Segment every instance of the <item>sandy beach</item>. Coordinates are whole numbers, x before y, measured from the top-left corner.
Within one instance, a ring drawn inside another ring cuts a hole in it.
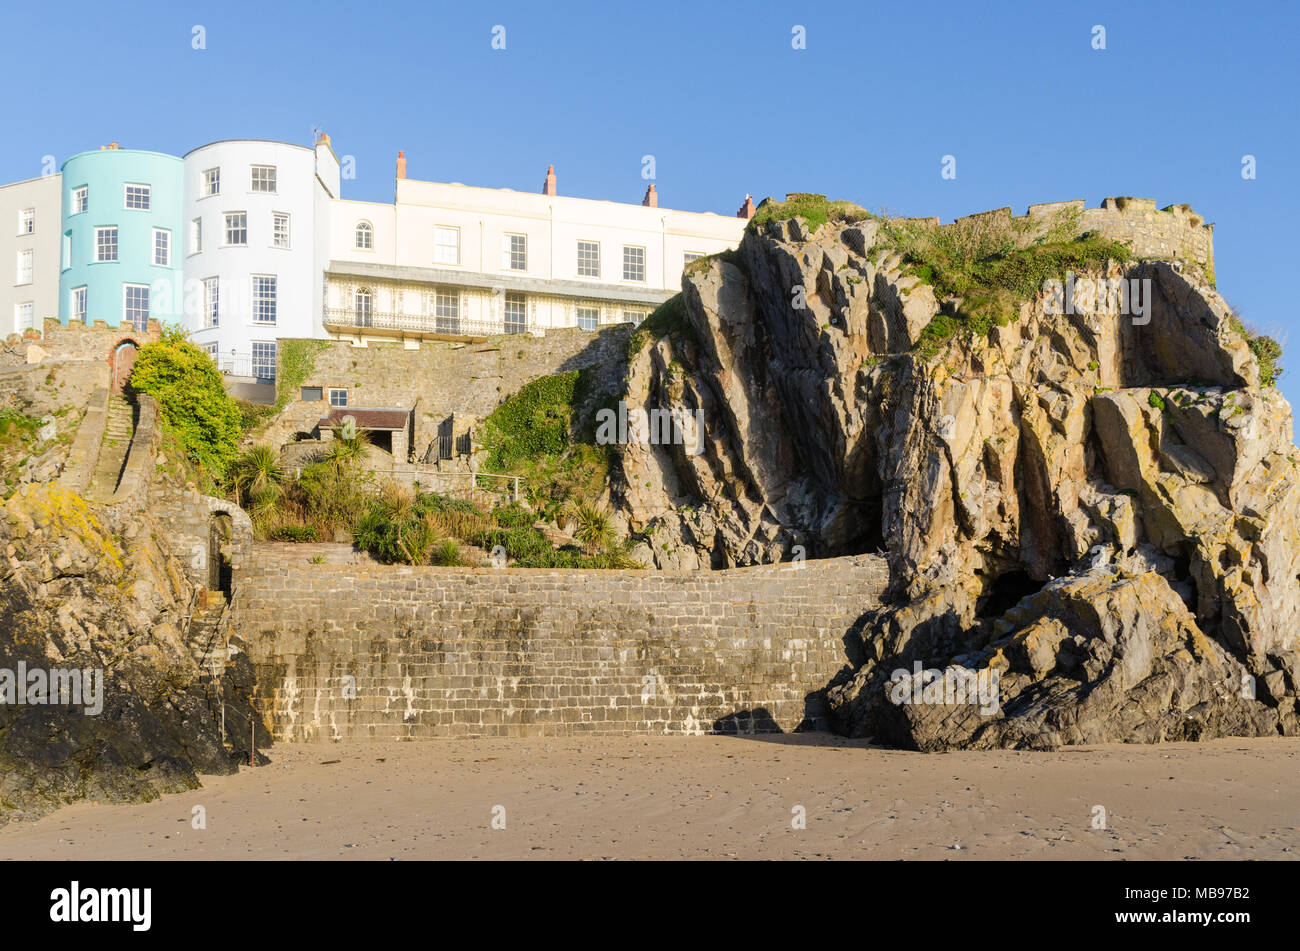
[[[1292,739],[1074,748],[1054,753],[994,751],[929,755],[880,749],[820,733],[771,737],[617,737],[593,739],[475,740],[278,746],[270,751],[271,764],[226,777],[204,777],[204,788],[136,806],[76,804],[43,819],[0,827],[0,858],[7,859],[742,859],[1300,859],[1300,741]],[[192,828],[195,806],[203,806],[207,828]],[[1105,808],[1105,828],[1094,828],[1097,805]]]

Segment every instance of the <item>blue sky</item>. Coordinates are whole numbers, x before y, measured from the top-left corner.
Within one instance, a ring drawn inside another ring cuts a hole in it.
[[[47,153],[58,160],[109,141],[179,154],[216,138],[262,137],[309,143],[314,125],[328,131],[339,154],[355,156],[357,177],[344,185],[345,197],[391,201],[395,152],[407,150],[410,177],[536,190],[554,162],[561,194],[638,202],[644,190],[641,156],[653,154],[662,206],[733,213],[744,198],[811,190],[900,214],[952,217],[1010,204],[1018,215],[1031,202],[1129,194],[1189,205],[1215,223],[1218,287],[1250,322],[1285,339],[1300,341],[1290,283],[1297,269],[1293,222],[1300,220],[1297,40],[1300,36],[1300,5],[1288,3],[889,3],[456,3],[67,3],[7,5],[0,48],[10,81],[0,182],[36,176]],[[1281,384],[1292,404],[1300,397],[1299,350]],[[957,179],[942,180],[939,163],[946,153],[957,157]],[[791,49],[791,29],[806,27],[807,49]],[[1258,178],[1243,181],[1240,163],[1254,154]],[[1092,49],[1092,27],[1106,27],[1106,50]],[[206,29],[206,50],[191,48],[192,26]],[[495,25],[505,26],[506,49],[490,47]]]

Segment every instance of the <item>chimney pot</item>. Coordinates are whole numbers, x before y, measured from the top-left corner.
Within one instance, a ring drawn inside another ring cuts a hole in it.
[[[557,194],[556,187],[556,176],[554,172],[554,164],[549,164],[542,192],[543,195],[553,196]]]
[[[756,210],[751,195],[747,194],[744,203],[737,212],[735,216],[748,219],[753,217]]]
[[[641,204],[647,207],[658,207],[658,197],[654,183],[650,183]]]
[[[396,165],[396,178],[402,180],[407,177],[406,164],[407,166],[404,150],[400,150]]]

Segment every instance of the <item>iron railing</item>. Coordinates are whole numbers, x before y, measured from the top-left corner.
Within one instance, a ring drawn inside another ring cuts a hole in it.
[[[463,317],[447,317],[423,316],[376,311],[360,314],[349,308],[325,308],[324,313],[324,324],[330,328],[344,331],[379,330],[419,333],[442,334],[450,336],[491,336],[512,333],[524,333],[528,331],[527,322],[495,320],[475,320]]]

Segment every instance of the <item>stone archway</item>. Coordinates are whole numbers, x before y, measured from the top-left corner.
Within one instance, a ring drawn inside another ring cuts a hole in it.
[[[119,394],[124,393],[137,357],[137,345],[135,341],[125,337],[115,345],[109,359],[112,373],[112,394]]]
[[[214,512],[209,521],[208,532],[207,587],[210,592],[221,592],[229,602],[232,594],[233,568],[233,540],[234,530],[233,519],[228,512]]]

